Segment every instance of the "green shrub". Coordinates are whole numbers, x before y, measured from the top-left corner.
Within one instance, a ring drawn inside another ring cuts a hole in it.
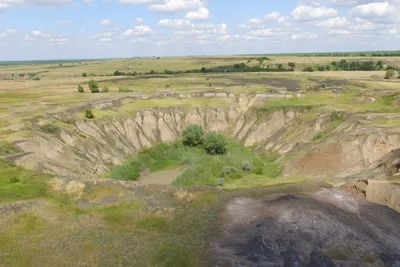
[[[57,127],[50,124],[47,124],[42,126],[41,125],[40,130],[43,132],[54,134],[58,132],[58,128]]]
[[[222,134],[221,133],[211,132],[205,138],[204,144],[204,148],[207,153],[211,155],[222,155],[227,153],[228,151],[229,140]]]
[[[392,79],[395,75],[396,77],[396,71],[391,69],[389,70],[387,70],[384,77],[386,79]]]
[[[263,173],[263,168],[261,167],[256,167],[255,169],[254,167],[253,173],[258,175],[262,175]]]
[[[88,86],[91,92],[94,93],[99,93],[100,91],[99,86],[97,82],[93,80],[90,80]]]
[[[216,182],[219,177],[224,165],[224,160],[218,157],[212,157],[208,155],[204,155],[197,159],[196,163],[179,174],[173,184],[179,186],[189,186],[202,185],[215,186]]]
[[[142,170],[142,167],[140,163],[136,161],[132,161],[134,162],[129,162],[122,165],[115,166],[115,167],[111,169],[110,176],[112,179],[130,181],[136,181],[139,177]]]
[[[20,181],[20,179],[14,176],[15,177],[11,177],[10,180],[11,183],[19,183]]]
[[[182,134],[182,143],[186,146],[195,147],[199,145],[202,145],[204,141],[204,133],[202,127],[198,125],[192,124],[193,125],[189,125],[186,129],[185,128]]]
[[[238,172],[239,171],[235,168],[231,166],[224,166],[224,167],[221,173],[221,177],[224,177],[232,173]]]
[[[215,186],[219,187],[223,187],[225,182],[224,178],[219,178],[217,181],[217,185]]]
[[[131,89],[120,87],[119,88],[118,92],[125,93],[133,92],[133,90]]]
[[[244,161],[242,165],[242,170],[246,172],[251,172],[253,169],[253,165],[248,161]]]
[[[312,67],[308,67],[304,69],[303,68],[303,72],[314,72],[314,71]]]
[[[92,111],[90,110],[86,110],[85,113],[85,118],[89,119],[93,119],[94,117],[94,115]]]
[[[87,73],[85,71],[83,74],[82,72],[82,77],[87,77]]]
[[[80,85],[79,84],[77,89],[79,93],[84,93],[84,88]]]

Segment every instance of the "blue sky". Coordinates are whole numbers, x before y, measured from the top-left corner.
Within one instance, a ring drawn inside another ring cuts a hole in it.
[[[0,60],[68,59],[73,58],[106,58],[144,56],[167,56],[270,53],[378,50],[393,50],[400,49],[400,0],[310,0],[299,1],[293,0],[276,1],[258,0],[84,0],[0,0]]]

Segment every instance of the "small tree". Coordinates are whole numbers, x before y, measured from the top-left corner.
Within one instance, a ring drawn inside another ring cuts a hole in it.
[[[84,88],[80,85],[79,84],[77,89],[79,93],[84,93]]]
[[[204,133],[202,127],[198,125],[193,124],[191,125],[190,125],[183,131],[182,136],[182,143],[186,146],[195,147],[199,145],[202,145],[204,141]]]
[[[87,73],[85,71],[83,74],[82,72],[82,77],[87,77]]]
[[[222,134],[214,132],[210,132],[205,138],[204,144],[204,148],[207,153],[211,155],[222,155],[227,153],[228,149],[228,145],[229,143],[227,138]]]
[[[105,85],[103,91],[101,92],[105,93],[108,93],[110,91],[107,85]]]
[[[88,86],[91,92],[94,93],[98,93],[100,92],[98,83],[96,81],[92,80],[90,80]]]
[[[89,119],[93,119],[94,117],[94,115],[92,111],[90,110],[86,110],[85,113],[85,118]]]
[[[387,79],[392,79],[396,74],[396,72],[395,71],[390,69],[391,70],[387,70],[385,75],[384,78]]]
[[[308,67],[304,69],[303,68],[303,72],[314,72],[314,71],[312,67]]]
[[[292,68],[293,70],[295,67],[295,63],[293,62],[288,62],[288,66]]]

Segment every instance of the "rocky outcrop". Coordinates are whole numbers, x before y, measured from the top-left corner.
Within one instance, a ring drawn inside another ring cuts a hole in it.
[[[364,180],[358,180],[358,181],[347,183],[340,188],[350,193],[357,196],[361,196],[365,197],[369,201],[378,204],[387,206],[399,212],[400,212],[400,184],[388,181]]]

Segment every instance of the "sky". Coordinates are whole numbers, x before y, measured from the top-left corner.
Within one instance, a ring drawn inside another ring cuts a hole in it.
[[[95,58],[120,58],[140,56],[174,56],[277,53],[396,50],[400,49],[400,0],[301,0],[158,0],[0,0],[0,61]]]

